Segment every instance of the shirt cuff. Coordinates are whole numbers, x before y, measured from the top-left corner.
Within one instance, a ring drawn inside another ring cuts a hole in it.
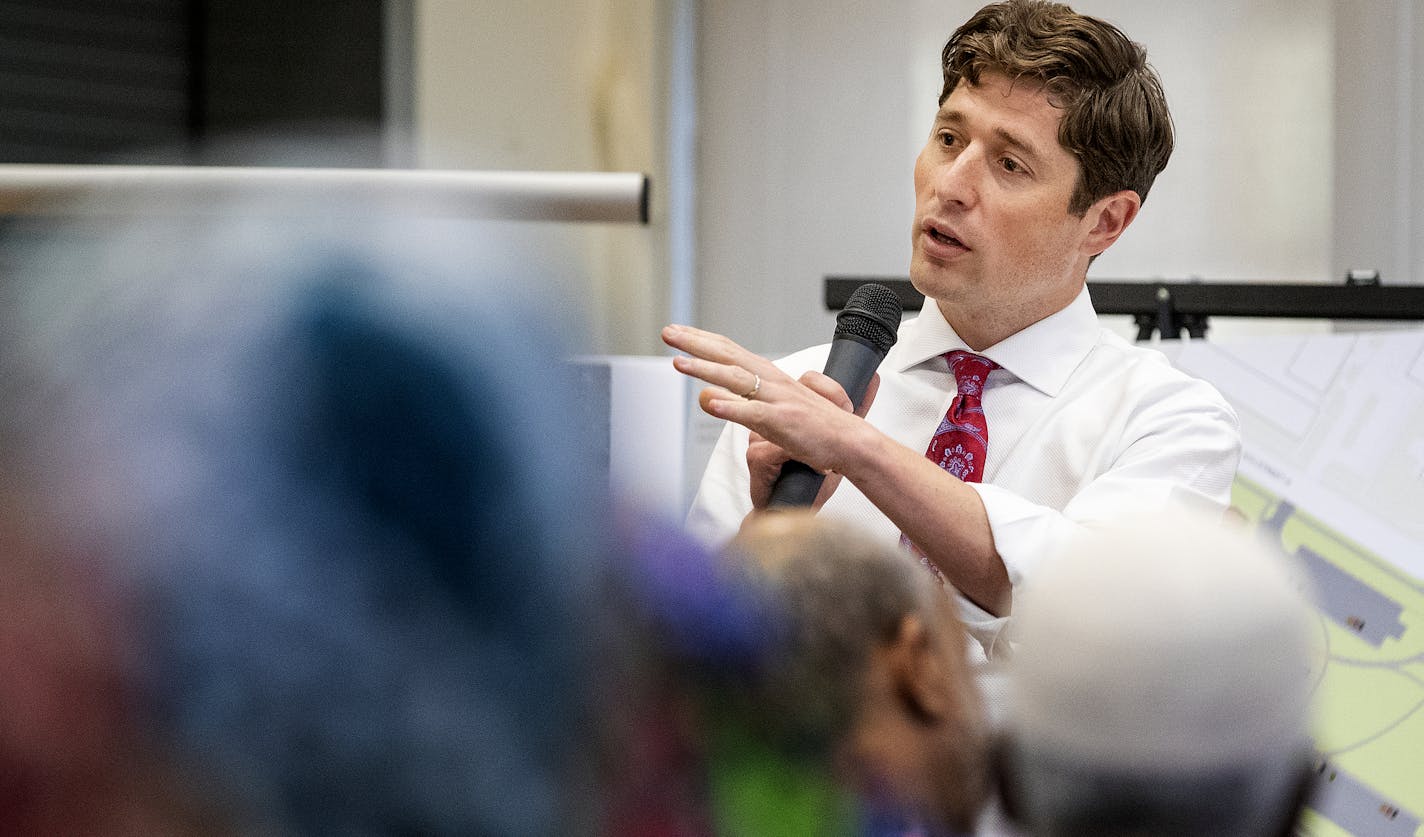
[[[1017,589],[1022,580],[1056,550],[1063,547],[1077,530],[1077,526],[1056,510],[1029,501],[1011,491],[997,486],[978,483],[965,483],[978,492],[987,514],[996,552],[1004,563],[1012,587]],[[960,600],[960,615],[969,633],[982,645],[986,658],[991,661],[1008,658],[1012,651],[1006,635],[1010,616],[994,616],[961,595]]]

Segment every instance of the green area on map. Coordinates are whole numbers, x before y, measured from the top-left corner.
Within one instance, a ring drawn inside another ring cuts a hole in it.
[[[1317,597],[1322,603],[1320,624],[1323,643],[1317,691],[1316,747],[1327,767],[1352,777],[1365,790],[1350,797],[1350,816],[1336,815],[1354,824],[1351,829],[1314,811],[1307,815],[1303,833],[1324,837],[1412,834],[1424,837],[1424,826],[1408,827],[1424,818],[1424,586],[1312,516],[1309,511],[1293,507],[1249,480],[1238,477],[1233,489],[1233,505],[1274,544],[1313,565]]]

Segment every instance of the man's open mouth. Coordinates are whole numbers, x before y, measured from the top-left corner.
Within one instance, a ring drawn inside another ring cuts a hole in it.
[[[960,240],[950,235],[945,234],[930,226],[928,230],[933,239],[941,243],[963,248],[966,246]]]

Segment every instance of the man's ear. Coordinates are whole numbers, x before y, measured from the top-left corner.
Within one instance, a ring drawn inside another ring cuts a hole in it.
[[[952,673],[945,668],[943,656],[936,646],[937,641],[920,616],[912,614],[902,617],[890,650],[891,672],[895,693],[913,717],[931,723],[942,721],[955,710]]]
[[[1121,190],[1094,203],[1085,214],[1094,222],[1083,243],[1083,248],[1089,256],[1095,257],[1110,247],[1134,220],[1141,206],[1141,199],[1134,190]]]

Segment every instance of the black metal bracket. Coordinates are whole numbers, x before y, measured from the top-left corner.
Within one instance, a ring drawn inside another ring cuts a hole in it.
[[[1424,320],[1424,286],[1387,286],[1376,284],[1327,285],[1323,284],[1138,280],[1088,281],[1087,286],[1098,314],[1131,315],[1138,328],[1138,339],[1148,339],[1155,331],[1165,339],[1179,339],[1184,331],[1191,338],[1205,337],[1211,316],[1240,317],[1403,321]],[[828,310],[840,310],[856,287],[868,281],[883,284],[895,292],[905,310],[920,310],[924,299],[905,278],[827,276],[824,281],[825,304]]]

